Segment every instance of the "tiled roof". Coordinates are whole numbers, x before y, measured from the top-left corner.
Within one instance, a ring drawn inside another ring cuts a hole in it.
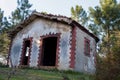
[[[33,12],[31,15],[22,22],[19,24],[12,30],[8,33],[9,35],[9,37],[13,38],[15,35],[27,25],[33,21],[37,18],[42,18],[54,21],[57,21],[62,23],[67,24],[71,26],[75,26],[80,28],[81,30],[85,32],[96,40],[97,43],[99,40],[95,35],[91,33],[85,28],[79,24],[79,23],[72,19],[65,16],[58,15],[46,14],[37,12]]]

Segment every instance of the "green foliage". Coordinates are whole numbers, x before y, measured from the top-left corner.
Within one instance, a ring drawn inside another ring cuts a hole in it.
[[[117,32],[120,28],[120,13],[119,9],[120,7],[120,3],[116,3],[118,2],[115,0],[100,0],[100,6],[96,6],[95,8],[90,7],[89,10],[89,15],[91,23],[89,27],[89,28],[93,30],[93,32],[99,36],[99,38],[100,36],[102,41],[101,43],[103,44],[100,44],[100,49],[101,49],[100,51],[105,54],[110,53],[110,51],[112,47],[113,44],[114,46],[114,41],[115,37],[114,39],[115,35],[113,38],[113,34],[117,29]]]
[[[119,24],[120,20],[120,14],[119,7],[120,9],[120,4],[117,3],[116,0],[100,0],[100,6],[96,6],[95,8],[90,7],[89,10],[90,14],[89,12],[90,19],[92,23],[93,24],[89,26],[91,30],[92,29],[94,32],[95,33],[99,33],[99,35],[108,35],[106,36],[110,37],[110,35],[114,29],[115,30],[120,29],[120,24],[119,26],[120,22]]]
[[[0,8],[0,31],[2,29],[3,23],[2,24],[3,20],[3,13],[4,13]]]
[[[40,12],[43,14],[47,14],[47,12]]]
[[[10,17],[9,18],[9,22],[5,16],[4,18],[4,13],[0,8],[0,54],[4,55],[2,54],[7,55],[8,54],[9,42],[10,42],[8,36],[7,37],[7,32],[15,27],[18,23],[22,22],[25,18],[29,16],[29,13],[30,15],[32,11],[30,9],[32,5],[30,4],[28,0],[17,0],[17,4],[18,3],[16,10],[15,8],[15,11],[12,12]]]
[[[6,57],[8,53],[9,45],[10,41],[7,35],[7,33],[1,33],[0,36],[0,54],[1,54]]]
[[[101,43],[99,47],[100,47],[99,52],[99,53],[103,53],[97,56],[96,73],[96,80],[119,80],[120,78],[119,71],[120,73],[120,62],[118,61],[120,58],[120,53],[119,55],[120,51],[120,46],[118,46],[119,40],[120,40],[119,35],[120,34],[114,34],[117,32],[119,33],[120,31],[119,32],[120,26],[120,10],[119,12],[120,7],[120,3],[116,3],[118,2],[115,0],[100,0],[100,6],[96,6],[95,8],[90,7],[89,9],[90,13],[90,19],[92,24],[89,27],[95,31],[95,33],[99,33],[98,35],[102,37],[101,39]],[[103,55],[102,57],[100,56]]]
[[[7,28],[6,24],[7,25],[8,25],[7,22],[8,24],[7,19],[8,18],[4,17],[4,10],[3,12],[0,8],[0,56],[1,54],[4,58],[5,57],[6,60],[8,52],[9,44],[9,40],[7,36],[7,32],[6,34],[5,32]],[[1,63],[0,62],[0,66],[4,67],[5,65]]]
[[[21,22],[32,13],[32,10],[30,10],[31,6],[32,6],[29,2],[28,0],[17,0],[17,9],[16,7],[15,11],[12,12],[10,18],[9,16],[10,21],[10,25],[11,23],[10,27],[16,27],[14,26]]]
[[[118,4],[116,0],[100,0],[100,6],[96,6],[95,8],[90,7],[89,9],[90,13],[90,19],[96,26],[93,28],[98,29],[102,29],[98,31],[100,31],[106,35],[107,33],[108,35],[109,36],[113,29],[114,30],[120,29],[120,14],[119,7],[120,9],[120,4]]]
[[[7,30],[7,25],[9,25],[6,17],[4,17],[4,10],[3,12],[0,8],[0,33],[5,32],[6,28]]]
[[[102,56],[102,58],[98,56],[97,58],[97,62],[96,69],[97,67],[96,76],[96,80],[120,80],[120,60],[119,62],[120,58],[120,46],[116,46],[116,44],[113,48],[112,46],[111,54],[107,54],[107,56],[103,58]]]
[[[71,17],[75,20],[81,24],[85,26],[86,24],[87,26],[87,21],[88,19],[86,11],[81,7],[83,6],[76,5],[76,7],[74,9],[72,6],[71,11]]]

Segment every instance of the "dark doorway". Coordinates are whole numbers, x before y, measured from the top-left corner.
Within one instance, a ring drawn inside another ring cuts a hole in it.
[[[42,62],[41,62],[43,66],[55,66],[56,60],[56,56],[57,42],[57,37],[47,37],[49,38],[45,38],[43,39],[43,43],[42,48],[43,46],[42,51],[43,49],[42,54]]]
[[[25,40],[24,45],[23,54],[22,58],[23,56],[22,61],[22,65],[28,65],[29,56],[30,52],[30,40]]]

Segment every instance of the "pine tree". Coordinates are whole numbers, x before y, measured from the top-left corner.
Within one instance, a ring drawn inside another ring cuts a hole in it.
[[[119,50],[120,46],[116,44],[120,42],[119,41],[120,39],[117,38],[120,38],[118,32],[119,34],[120,30],[119,32],[120,26],[120,10],[119,12],[120,7],[120,3],[116,3],[118,2],[115,0],[100,0],[100,6],[96,6],[95,8],[90,8],[90,18],[92,22],[93,26],[91,26],[93,29],[101,33],[102,41],[100,45],[100,48],[99,53],[106,54],[105,57],[98,57],[96,68],[96,80],[119,80],[120,78],[119,73],[120,75],[120,61],[119,63],[120,57],[120,48]]]
[[[76,7],[74,9],[72,6],[71,11],[71,15],[72,19],[73,19],[80,23],[81,25],[86,26],[87,25],[87,21],[88,19],[86,11],[81,7],[83,6],[76,5]]]
[[[74,9],[74,7],[71,8],[71,18],[78,22],[83,26],[90,30],[91,31],[93,31],[91,32],[97,36],[99,36],[100,32],[99,34],[100,31],[98,30],[101,30],[97,28],[99,27],[93,28],[97,25],[93,23],[95,22],[90,22],[93,21],[89,19],[89,15],[87,13],[82,7],[83,6],[76,5]]]
[[[4,10],[3,12],[0,8],[0,33],[4,32],[5,30],[6,28],[7,30],[7,25],[9,25],[7,18],[4,16]]]
[[[110,49],[113,44],[112,45],[113,41],[113,35],[114,31],[119,30],[120,28],[120,14],[119,7],[120,9],[120,4],[118,4],[116,0],[100,0],[100,6],[96,6],[95,8],[91,8],[89,9],[90,11],[90,18],[94,25],[89,27],[93,28],[92,29],[96,30],[102,34],[103,39],[105,43],[105,46],[103,47],[107,47],[107,52],[105,53],[110,53]]]
[[[4,10],[3,12],[0,8],[0,32],[1,30],[0,37],[0,54],[5,55],[9,54],[8,53],[8,50],[10,42],[10,41],[7,35],[7,32],[13,28],[19,23],[23,21],[25,18],[29,16],[30,13],[31,15],[32,10],[30,10],[31,6],[32,6],[29,2],[28,0],[19,0],[17,1],[18,5],[16,9],[15,10],[15,11],[12,12],[10,17],[8,18],[10,19],[9,22],[5,16],[4,18]]]
[[[10,18],[9,16],[10,22],[11,26],[10,24],[11,27],[15,27],[17,24],[21,22],[32,13],[32,10],[29,9],[32,7],[32,3],[31,5],[28,0],[17,0],[17,9],[16,7],[15,11],[12,12]]]
[[[7,33],[3,32],[5,33],[1,33],[0,36],[0,55],[2,55],[6,57],[7,57],[9,46],[10,41],[7,35]]]
[[[7,38],[7,34],[5,32],[6,27],[7,29],[6,24],[7,26],[7,20],[5,16],[4,18],[4,10],[3,12],[0,8],[0,55],[2,55],[6,57],[8,55],[6,55],[8,52],[8,47],[9,49],[8,44],[9,46],[8,42],[9,44],[9,39]]]
[[[4,12],[0,9],[0,32],[1,32],[3,25],[3,16]]]

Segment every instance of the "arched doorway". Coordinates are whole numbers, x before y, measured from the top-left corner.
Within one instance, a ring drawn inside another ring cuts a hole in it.
[[[27,66],[29,66],[30,58],[31,51],[32,41],[32,37],[28,38],[24,38],[22,48],[21,58],[20,61],[20,65]]]
[[[48,38],[44,38],[42,42],[43,42],[42,46],[42,50],[41,61],[41,65],[44,66],[55,66],[56,64],[56,59],[57,45],[57,41],[58,37],[46,37]]]

